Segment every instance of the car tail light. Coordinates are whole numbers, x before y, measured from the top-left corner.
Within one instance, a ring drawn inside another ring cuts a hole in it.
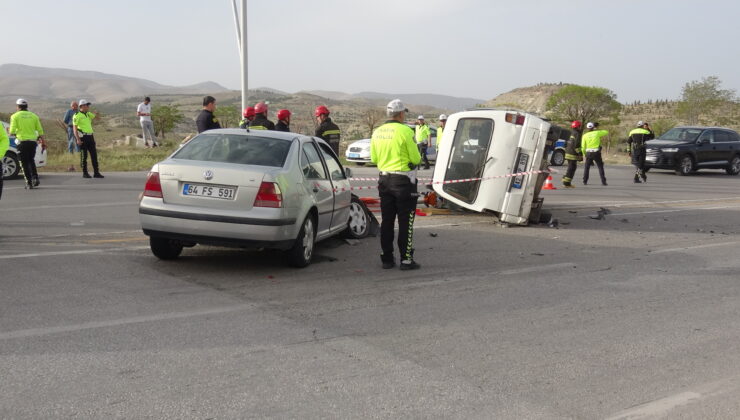
[[[256,196],[254,203],[254,207],[265,207],[278,208],[282,207],[282,194],[278,184],[271,182],[262,182]]]
[[[147,176],[146,182],[143,195],[148,197],[163,198],[162,190],[159,176],[159,172],[150,172]]]
[[[515,114],[507,113],[505,116],[505,121],[511,123],[518,125],[523,125],[525,120],[525,116],[520,114]]]

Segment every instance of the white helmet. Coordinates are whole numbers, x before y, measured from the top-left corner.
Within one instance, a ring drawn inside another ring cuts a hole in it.
[[[386,108],[387,113],[389,116],[394,113],[401,112],[401,111],[408,112],[408,110],[400,99],[394,99],[387,104],[387,110]]]
[[[27,100],[23,99],[24,98],[20,98],[16,100],[16,105],[28,105],[28,104]]]
[[[636,125],[637,127],[641,127],[645,124],[644,121],[640,120]]]
[[[587,129],[591,129],[595,128],[595,124],[592,122],[588,122],[586,126]]]
[[[424,116],[422,115],[420,115],[416,118],[419,120],[425,120]]]
[[[447,115],[445,114],[440,114],[439,118],[438,119],[438,120],[443,121],[447,120]]]

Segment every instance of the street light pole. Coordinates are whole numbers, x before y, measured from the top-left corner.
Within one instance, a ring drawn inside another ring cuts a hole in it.
[[[241,67],[242,110],[247,107],[248,85],[248,68],[247,37],[247,30],[246,26],[247,18],[247,0],[241,0],[241,17],[237,10],[236,0],[232,0],[232,8],[236,27],[237,37],[237,44],[239,52],[241,65]]]

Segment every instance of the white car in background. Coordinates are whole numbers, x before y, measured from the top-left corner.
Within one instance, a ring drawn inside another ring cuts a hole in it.
[[[347,161],[355,163],[359,166],[362,166],[368,163],[371,163],[370,154],[370,138],[362,139],[349,144],[345,152],[345,156]],[[430,127],[431,141],[431,145],[427,150],[427,158],[431,161],[436,161],[437,157],[436,144],[436,127]],[[411,124],[410,128],[414,128]]]
[[[15,136],[9,136],[10,140],[10,147],[2,158],[3,166],[3,171],[2,175],[3,179],[10,179],[16,177],[20,173],[21,167]],[[47,150],[43,150],[39,145],[36,150],[35,162],[37,167],[41,167],[46,166],[47,158]],[[9,128],[9,124],[5,122],[0,122],[7,134]]]

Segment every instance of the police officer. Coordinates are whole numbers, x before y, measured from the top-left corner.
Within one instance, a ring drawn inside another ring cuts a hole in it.
[[[417,124],[415,128],[415,140],[418,146],[421,157],[424,162],[424,169],[430,169],[430,163],[426,154],[429,144],[430,135],[430,131],[429,127],[425,122],[424,115],[419,115],[417,119]]]
[[[250,124],[249,128],[259,130],[275,130],[275,124],[267,118],[268,110],[268,106],[264,102],[260,102],[255,105],[254,109],[256,114],[254,120]]]
[[[278,122],[275,127],[276,131],[290,132],[290,124],[291,112],[286,109],[280,109],[277,114]]]
[[[576,120],[571,123],[572,132],[565,144],[565,158],[567,162],[567,170],[562,180],[563,184],[566,188],[575,188],[572,184],[572,180],[575,174],[577,167],[577,162],[583,161],[583,155],[581,151],[581,147],[582,125],[581,121]]]
[[[634,176],[634,183],[646,182],[645,164],[646,152],[645,143],[649,140],[656,138],[655,137],[647,122],[639,121],[637,124],[637,128],[633,129],[629,134],[627,151],[631,159],[632,164],[637,168]]]
[[[198,133],[208,130],[221,128],[220,123],[213,113],[216,108],[216,99],[210,95],[203,98],[203,108],[196,119],[196,124]]]
[[[3,125],[0,123],[0,200],[2,196],[3,184],[3,176],[4,170],[3,165],[3,161],[2,157],[4,157],[6,152],[9,147],[9,138]]]
[[[249,107],[245,108],[243,112],[243,118],[240,122],[239,128],[245,129],[248,128],[252,121],[254,120],[255,116],[255,112],[254,107]]]
[[[87,155],[90,154],[94,174],[93,175],[94,178],[104,178],[99,169],[95,139],[93,135],[92,120],[96,118],[96,114],[90,112],[90,107],[91,103],[84,99],[79,100],[79,112],[74,115],[73,120],[73,128],[77,142],[80,147],[81,153],[81,168],[83,172],[83,178],[91,178],[87,165]]]
[[[46,149],[46,144],[44,138],[44,132],[38,116],[28,110],[28,103],[24,98],[19,98],[16,102],[17,108],[17,112],[12,115],[10,121],[10,134],[15,134],[23,170],[27,190],[39,186],[39,182],[35,159],[37,142],[41,144],[42,149]]]
[[[341,138],[341,133],[339,127],[331,120],[329,110],[325,105],[316,106],[314,113],[319,125],[315,132],[315,136],[322,139],[328,143],[337,155],[339,155],[339,146]]]
[[[608,130],[596,130],[598,123],[588,122],[586,127],[589,131],[582,136],[582,150],[585,157],[585,164],[584,169],[583,184],[586,186],[589,178],[589,173],[592,162],[595,162],[598,168],[601,181],[604,186],[608,186],[605,176],[604,165],[601,153],[601,138],[609,134]]]
[[[438,121],[438,122],[437,134],[436,147],[439,154],[439,147],[443,133],[444,128],[446,124],[447,116],[446,114],[440,114]]]
[[[376,164],[380,172],[378,186],[381,203],[382,222],[381,227],[381,260],[383,269],[389,269],[395,267],[394,247],[393,243],[395,218],[398,218],[399,237],[397,242],[400,255],[400,270],[416,270],[421,266],[413,260],[413,226],[418,194],[416,177],[412,171],[421,161],[419,150],[414,141],[414,131],[403,123],[408,111],[400,99],[396,99],[388,103],[386,113],[390,119],[373,131],[370,145],[371,161]]]

